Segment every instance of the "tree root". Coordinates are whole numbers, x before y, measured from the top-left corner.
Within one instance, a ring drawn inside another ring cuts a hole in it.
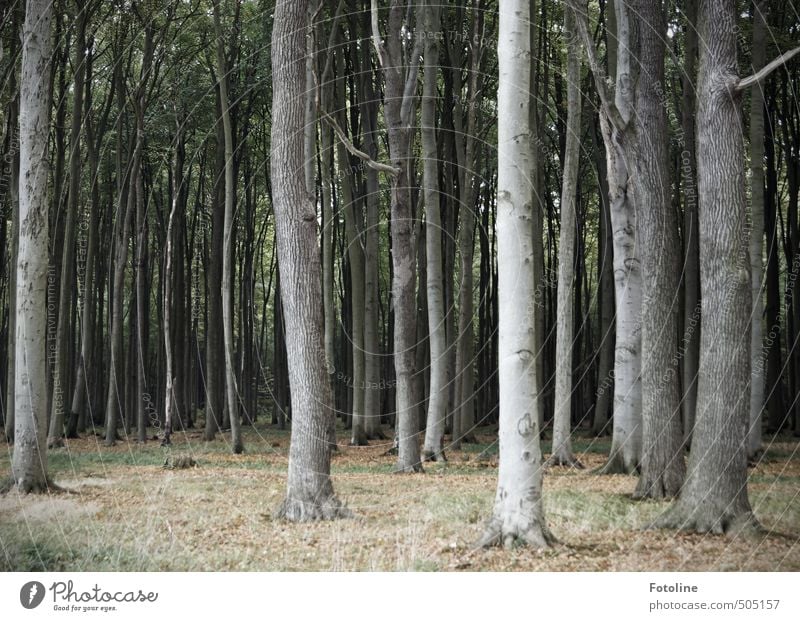
[[[405,464],[397,463],[393,471],[394,474],[403,474],[420,473],[424,473],[422,462],[418,462],[414,464]]]
[[[662,472],[659,476],[646,478],[644,475],[640,476],[635,490],[632,495],[632,500],[665,500],[677,497],[681,488],[682,481],[676,479],[671,481],[667,480],[665,476],[666,473]]]
[[[603,475],[613,475],[617,474],[638,475],[640,471],[639,466],[630,466],[625,464],[624,459],[620,451],[615,455],[611,455],[604,465],[592,471],[592,474]]]
[[[484,533],[474,546],[475,549],[493,547],[501,545],[507,549],[515,547],[526,546],[536,549],[545,549],[558,542],[548,530],[537,522],[530,525],[525,529],[513,529],[505,528],[501,519],[492,518]]]
[[[275,514],[276,519],[281,519],[296,523],[329,520],[352,517],[352,512],[338,500],[335,495],[331,494],[322,499],[316,499],[312,501],[305,501],[299,498],[287,496]]]
[[[427,461],[436,462],[448,462],[447,458],[443,450],[435,451],[423,450],[421,458],[423,462]]]
[[[31,494],[50,494],[73,493],[72,491],[61,487],[56,484],[50,479],[46,479],[45,484],[27,484],[23,486],[18,485],[12,477],[8,477],[0,481],[0,495],[4,495],[9,494],[16,490],[17,493],[26,495]]]
[[[557,467],[566,467],[581,470],[586,468],[573,454],[569,453],[569,454],[560,453],[551,455],[544,463],[544,468]]]
[[[733,536],[761,534],[765,532],[751,511],[736,513],[732,511],[714,511],[713,507],[705,507],[704,510],[696,506],[688,508],[679,502],[671,507],[664,513],[644,528],[649,530],[658,529],[673,530],[703,534],[709,534]]]

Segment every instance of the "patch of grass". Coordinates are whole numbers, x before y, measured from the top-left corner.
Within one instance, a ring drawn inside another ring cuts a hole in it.
[[[341,445],[331,464],[338,496],[353,510],[354,519],[306,524],[289,524],[273,517],[285,493],[289,430],[279,431],[261,423],[245,432],[246,454],[231,455],[228,434],[218,434],[216,442],[204,443],[199,430],[173,436],[172,453],[192,455],[200,467],[177,471],[162,468],[167,451],[154,442],[106,447],[94,437],[70,442],[69,448],[50,452],[50,470],[56,483],[63,481],[76,493],[53,496],[0,496],[0,569],[42,571],[188,571],[371,570],[431,571],[456,570],[714,570],[725,565],[743,570],[800,570],[795,540],[800,533],[800,457],[789,444],[772,446],[786,454],[751,471],[751,502],[762,525],[789,537],[771,536],[758,541],[640,530],[669,505],[665,502],[633,502],[634,476],[596,476],[588,470],[551,469],[545,472],[544,497],[546,522],[561,544],[537,555],[526,549],[471,551],[490,515],[497,481],[495,464],[476,461],[476,453],[497,454],[497,444],[490,442],[488,432],[479,436],[483,443],[448,452],[449,463],[427,463],[425,475],[393,475],[395,457],[385,455],[387,441],[357,448]],[[573,448],[591,469],[599,464],[610,440],[577,436]],[[7,469],[11,450],[0,456],[0,469]]]
[[[635,530],[644,526],[653,520],[659,513],[665,509],[668,503],[634,501],[626,494],[587,492],[570,489],[559,489],[544,493],[545,514],[553,524],[583,532],[604,531]]]

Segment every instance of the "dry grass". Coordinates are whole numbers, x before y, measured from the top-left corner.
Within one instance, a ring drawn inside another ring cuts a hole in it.
[[[545,478],[546,516],[560,544],[544,552],[521,549],[472,550],[491,508],[496,480],[496,457],[478,457],[492,452],[492,445],[471,446],[467,452],[450,452],[448,464],[428,464],[426,474],[391,475],[393,458],[385,456],[386,442],[358,449],[341,445],[333,464],[334,484],[340,497],[353,511],[355,518],[333,522],[296,525],[272,519],[284,491],[289,434],[260,427],[247,432],[245,455],[228,455],[226,439],[204,444],[198,431],[175,439],[180,443],[171,449],[172,455],[192,455],[199,467],[165,470],[166,450],[151,441],[146,447],[125,443],[113,448],[102,447],[96,437],[78,440],[51,454],[51,471],[56,482],[73,492],[45,497],[8,495],[0,499],[0,570],[113,570],[136,571],[171,570],[323,570],[545,570],[549,571],[622,570],[785,570],[800,570],[800,460],[795,443],[772,444],[768,458],[751,471],[750,498],[767,535],[729,538],[641,530],[667,503],[631,501],[635,478],[624,476],[596,476],[587,471],[551,470]],[[608,442],[579,441],[580,459],[591,468],[601,464]],[[0,458],[0,472],[8,472],[10,451]]]

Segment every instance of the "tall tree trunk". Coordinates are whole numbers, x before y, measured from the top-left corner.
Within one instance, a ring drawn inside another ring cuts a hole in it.
[[[766,154],[767,180],[765,197],[764,220],[767,243],[766,284],[766,320],[769,330],[765,340],[766,350],[766,404],[768,416],[768,432],[778,432],[780,421],[784,418],[786,411],[783,395],[784,388],[783,377],[784,362],[782,347],[784,343],[782,326],[780,256],[780,237],[778,225],[779,214],[778,209],[778,166],[776,159],[773,131],[771,124],[767,126]]]
[[[180,199],[183,181],[183,159],[184,155],[182,119],[176,115],[176,121],[175,152],[173,156],[173,191],[171,209],[169,215],[166,236],[163,312],[164,324],[163,334],[165,350],[166,379],[164,409],[164,433],[161,445],[171,445],[171,436],[173,428],[173,409],[176,404],[177,398],[175,387],[175,363],[181,363],[180,359],[174,359],[172,342],[176,337],[171,325],[173,298],[172,289],[175,258],[175,234],[174,225],[177,211],[181,205]],[[178,297],[174,304],[181,304],[182,300]],[[182,269],[181,265],[176,269]]]
[[[682,80],[682,110],[683,150],[681,154],[681,183],[683,191],[684,207],[683,247],[684,251],[684,304],[683,327],[682,386],[683,393],[682,412],[685,444],[690,445],[696,410],[701,318],[699,263],[699,237],[698,230],[696,144],[694,127],[696,104],[695,79],[698,40],[696,28],[697,0],[686,0],[687,23],[685,33],[684,65]]]
[[[589,35],[585,14],[576,13],[577,24],[585,47],[590,54],[590,63],[602,104],[600,123],[606,151],[609,197],[614,245],[615,302],[616,312],[616,334],[614,376],[614,407],[612,445],[609,459],[599,472],[606,474],[637,472],[640,466],[642,439],[641,408],[642,404],[641,369],[641,329],[642,281],[639,251],[636,241],[636,209],[624,149],[629,120],[633,113],[633,91],[629,84],[632,74],[631,27],[625,2],[614,2],[617,45],[616,47],[615,86],[612,102],[606,91],[605,77],[594,56],[594,44]]]
[[[415,376],[415,276],[414,227],[411,192],[413,170],[411,142],[411,132],[420,49],[422,38],[418,36],[408,63],[404,58],[403,33],[407,4],[405,0],[392,0],[389,11],[388,32],[384,47],[378,29],[378,0],[372,0],[371,5],[374,38],[385,77],[384,116],[388,132],[389,154],[392,164],[399,172],[392,178],[391,191],[392,283],[394,350],[398,456],[396,472],[413,472],[422,470],[418,439],[419,425],[417,408],[412,384]]]
[[[127,196],[124,195],[125,182],[118,183],[118,204],[115,229],[112,290],[109,300],[111,326],[109,338],[109,372],[106,402],[106,416],[105,445],[112,446],[117,442],[117,428],[121,413],[125,413],[129,409],[124,405],[126,380],[123,352],[124,293],[125,273],[127,260],[131,221],[135,203],[137,187],[133,180],[138,178],[141,161],[141,153],[143,146],[143,133],[137,130],[134,149],[131,159],[130,180],[127,186]],[[124,139],[120,134],[118,148]],[[121,175],[122,171],[118,169],[117,175]]]
[[[365,359],[364,340],[365,294],[365,264],[361,233],[363,228],[360,198],[356,198],[353,191],[356,183],[354,176],[356,168],[351,166],[348,151],[340,140],[337,146],[337,157],[340,182],[340,205],[344,213],[347,253],[350,270],[350,285],[349,289],[351,318],[351,328],[346,340],[347,344],[351,349],[352,373],[348,378],[348,383],[352,392],[351,427],[351,445],[358,446],[368,445],[365,421]],[[337,103],[336,108],[340,111],[339,120],[341,126],[346,127],[347,119],[346,66],[343,52],[339,56],[339,77],[337,81]]]
[[[73,103],[72,120],[70,136],[69,183],[68,201],[65,215],[64,238],[62,252],[60,285],[56,334],[56,358],[54,368],[52,406],[47,444],[51,448],[63,445],[65,411],[65,392],[68,388],[67,376],[68,352],[70,348],[71,336],[69,332],[69,322],[72,306],[76,224],[79,200],[81,175],[81,152],[80,145],[83,115],[83,95],[86,65],[85,61],[87,16],[83,0],[76,0],[77,22],[77,32],[74,56]]]
[[[533,335],[535,318],[528,310],[534,294],[533,229],[533,189],[530,173],[533,155],[530,137],[530,0],[500,0],[498,50],[499,72],[498,103],[498,210],[497,214],[499,298],[499,362],[500,416],[499,439],[500,460],[497,489],[492,516],[479,544],[484,546],[502,544],[510,546],[517,542],[536,547],[546,547],[552,540],[544,521],[542,501],[542,469],[539,433],[536,364]]]
[[[49,94],[52,48],[51,24],[53,17],[53,3],[49,0],[28,0],[23,30],[19,126],[20,153],[19,220],[19,247],[16,265],[15,396],[15,419],[14,448],[11,466],[13,482],[19,491],[25,493],[46,491],[48,482],[46,437],[47,433],[46,344],[46,301],[49,228],[47,194],[47,176],[49,168],[47,153],[51,100]]]
[[[236,367],[234,360],[234,337],[233,330],[234,314],[232,293],[234,276],[233,245],[233,235],[235,190],[233,134],[227,86],[228,82],[228,72],[225,54],[225,40],[221,22],[219,0],[215,0],[213,6],[216,38],[217,66],[221,113],[223,124],[225,151],[225,205],[223,230],[222,301],[222,312],[225,370],[225,394],[231,429],[231,449],[234,454],[242,453],[244,449],[241,433]]]
[[[631,41],[636,63],[635,107],[632,119],[633,127],[626,150],[633,167],[632,183],[638,206],[636,233],[642,265],[642,427],[643,445],[640,477],[633,497],[659,499],[677,496],[685,475],[681,418],[681,400],[677,342],[680,316],[679,241],[677,218],[672,202],[666,112],[660,98],[663,94],[666,24],[661,0],[637,0],[631,7],[629,17],[632,27]]]
[[[749,424],[747,438],[747,458],[752,459],[759,455],[762,449],[761,432],[761,417],[764,405],[764,357],[763,316],[764,312],[763,291],[764,192],[764,95],[759,84],[751,91],[750,118],[750,148],[751,214],[752,229],[750,241],[750,252],[752,319],[750,380],[751,384]],[[752,54],[751,62],[753,71],[761,70],[766,60],[766,15],[767,3],[762,0],[757,0],[754,5],[753,17]]]
[[[133,363],[131,376],[135,378],[135,389],[133,407],[128,411],[131,417],[135,415],[137,433],[137,442],[145,443],[148,423],[148,406],[153,402],[147,390],[147,374],[149,350],[149,318],[150,306],[148,280],[148,226],[145,196],[144,174],[140,163],[136,176],[131,181],[136,187],[135,225],[136,229],[135,260],[135,337],[131,339],[133,350],[131,357]],[[137,127],[144,128],[144,109],[136,103],[134,107],[137,120]],[[134,327],[131,320],[131,330]]]
[[[365,249],[365,304],[364,327],[365,371],[365,398],[364,402],[365,430],[368,439],[386,439],[381,429],[381,398],[383,387],[381,380],[381,352],[379,315],[380,311],[379,288],[379,245],[380,189],[378,171],[371,167],[367,167],[365,172],[366,178],[366,225],[364,233]],[[370,49],[364,45],[362,67],[362,95],[364,100],[361,106],[364,126],[364,141],[365,151],[373,161],[378,161],[378,152],[375,137],[377,130],[377,109],[373,85],[374,75],[371,69]]]
[[[302,168],[304,111],[303,85],[305,38],[308,0],[277,0],[272,38],[273,112],[270,165],[274,189],[274,210],[279,263],[284,284],[282,297],[286,310],[286,336],[292,404],[292,431],[286,499],[278,512],[281,517],[294,521],[336,518],[348,514],[335,496],[330,477],[329,430],[334,413],[330,382],[326,370],[322,334],[321,268],[317,235],[317,217],[304,183],[296,172]]]
[[[697,412],[686,480],[676,504],[657,521],[657,525],[694,531],[716,533],[735,532],[755,522],[748,498],[745,435],[749,418],[750,328],[751,297],[744,178],[744,150],[739,96],[731,96],[740,82],[736,73],[736,34],[731,25],[737,23],[735,4],[721,0],[701,0],[699,7],[699,39],[704,42],[700,50],[697,124],[698,150],[697,155],[698,173],[701,296],[704,309],[703,318]]]
[[[571,406],[573,390],[573,276],[577,273],[575,266],[576,205],[581,133],[580,51],[577,38],[572,37],[567,50],[567,118],[563,178],[560,207],[561,225],[560,229],[557,296],[557,311],[555,405],[552,445],[552,454],[546,464],[555,466],[583,467],[573,453],[571,443]],[[564,32],[569,33],[574,32],[574,16],[568,9],[564,14]]]
[[[426,285],[430,355],[430,384],[425,436],[422,457],[433,461],[446,460],[443,449],[448,386],[447,377],[447,342],[445,328],[442,245],[442,223],[438,179],[438,155],[436,129],[436,111],[438,95],[438,76],[439,50],[436,40],[439,30],[439,9],[429,0],[424,5],[425,17],[424,81],[421,112],[423,163],[423,181],[426,229]]]
[[[474,174],[478,104],[480,95],[479,85],[482,47],[474,44],[471,50],[466,109],[467,113],[465,133],[461,106],[456,105],[454,113],[456,152],[461,173],[459,183],[462,205],[460,227],[458,233],[458,248],[460,259],[460,275],[458,333],[456,348],[456,373],[459,392],[455,397],[451,446],[455,449],[460,448],[462,442],[473,441],[475,389],[474,372],[474,327],[473,278],[475,214],[475,191]],[[473,7],[473,41],[481,41],[483,37],[483,12],[477,2]]]
[[[610,414],[613,406],[614,380],[615,322],[614,287],[613,252],[613,238],[610,214],[606,164],[597,124],[597,116],[593,115],[592,132],[594,139],[594,159],[598,177],[599,223],[599,235],[598,268],[599,278],[598,287],[600,352],[598,359],[597,386],[592,427],[593,434],[597,436],[610,434],[609,424]]]
[[[86,222],[81,227],[81,232],[89,238],[85,242],[85,253],[82,257],[84,277],[82,289],[83,293],[79,315],[80,325],[80,347],[70,410],[70,416],[66,432],[67,438],[76,438],[83,425],[85,429],[85,412],[87,403],[91,404],[89,385],[89,373],[93,366],[94,331],[96,299],[101,293],[95,290],[102,287],[103,279],[95,280],[96,259],[99,242],[101,218],[100,174],[98,156],[99,144],[105,133],[106,124],[115,96],[113,80],[109,90],[97,130],[100,137],[97,141],[93,120],[91,116],[92,88],[92,50],[87,55],[87,73],[85,102],[86,112],[86,141],[88,154],[87,162],[91,177],[91,198]]]
[[[225,399],[223,330],[222,329],[222,296],[221,289],[225,208],[224,195],[224,181],[225,153],[223,128],[218,123],[217,136],[215,174],[217,179],[213,192],[210,245],[206,283],[207,298],[206,302],[207,318],[205,329],[205,356],[206,362],[205,385],[205,418],[204,441],[212,441],[222,426]]]
[[[8,327],[9,343],[12,343],[10,335],[16,335],[17,311],[17,266],[19,254],[20,224],[19,213],[20,160],[18,143],[19,137],[17,134],[17,146],[9,152],[10,168],[8,177],[9,185],[9,200],[11,211],[11,227],[9,233],[11,240],[8,257],[9,265],[9,285],[8,304],[9,312]],[[9,346],[7,358],[8,362],[6,382],[6,413],[4,423],[4,437],[9,442],[13,442],[14,436],[16,412],[15,399],[15,389],[16,347]],[[9,114],[9,121],[17,131],[18,125],[18,101],[12,104],[12,109]]]

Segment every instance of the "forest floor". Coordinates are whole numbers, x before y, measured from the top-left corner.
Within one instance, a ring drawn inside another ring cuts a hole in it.
[[[668,502],[631,500],[636,481],[632,476],[597,476],[590,470],[602,464],[609,440],[575,437],[575,449],[587,470],[551,469],[545,474],[544,495],[546,518],[559,544],[545,551],[491,549],[473,550],[491,508],[497,477],[497,446],[488,428],[478,435],[483,444],[466,445],[466,451],[448,451],[449,462],[426,464],[425,474],[392,475],[393,457],[385,455],[391,441],[374,442],[370,447],[348,447],[342,432],[332,468],[335,490],[355,515],[349,520],[295,525],[273,519],[285,491],[289,433],[260,424],[245,431],[245,454],[230,455],[227,434],[207,444],[197,429],[173,436],[175,444],[167,450],[154,440],[143,446],[127,441],[108,449],[96,435],[70,441],[67,447],[50,452],[50,473],[66,493],[22,497],[13,493],[0,497],[0,571],[90,571],[371,570],[716,571],[800,571],[800,453],[796,437],[770,438],[764,458],[750,472],[749,497],[764,534],[733,537],[692,535],[642,529],[668,506]],[[198,466],[186,469],[164,469],[165,458],[190,455]],[[10,470],[11,448],[0,455],[0,472],[4,477]]]

